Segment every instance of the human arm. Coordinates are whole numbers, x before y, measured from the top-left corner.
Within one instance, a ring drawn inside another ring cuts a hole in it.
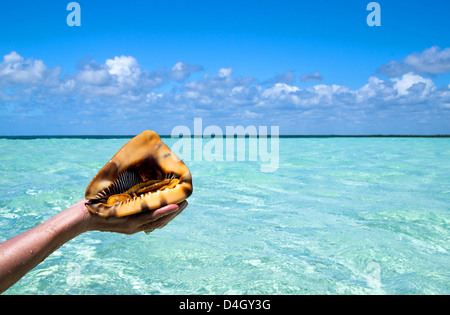
[[[83,199],[39,225],[19,235],[0,244],[0,293],[5,291],[57,249],[70,240],[79,235],[85,232],[94,230],[108,232],[114,232],[126,234],[133,234],[142,231],[146,229],[150,230],[162,228],[177,215],[186,208],[188,202],[184,201],[178,205],[168,205],[159,209],[121,218],[103,218],[89,212],[85,206],[86,200]]]

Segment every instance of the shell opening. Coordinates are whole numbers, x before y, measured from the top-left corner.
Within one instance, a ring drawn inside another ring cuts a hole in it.
[[[133,201],[137,198],[143,199],[146,195],[173,188],[177,186],[180,182],[179,178],[174,174],[167,174],[165,178],[148,180],[144,181],[139,175],[132,172],[128,172],[126,171],[119,175],[117,179],[110,185],[96,195],[97,198],[89,201],[91,204],[100,203],[110,207],[115,205],[119,205]]]

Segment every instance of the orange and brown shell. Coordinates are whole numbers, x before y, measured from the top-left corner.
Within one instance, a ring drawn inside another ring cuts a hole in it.
[[[145,211],[157,209],[168,204],[177,204],[183,201],[191,195],[193,190],[191,173],[187,167],[161,140],[157,133],[147,130],[138,135],[125,144],[95,176],[86,189],[85,198],[89,200],[85,205],[91,212],[103,217],[121,217]]]

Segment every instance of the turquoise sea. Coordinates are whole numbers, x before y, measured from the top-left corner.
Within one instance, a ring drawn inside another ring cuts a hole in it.
[[[163,229],[148,235],[141,233],[130,236],[92,231],[72,240],[55,252],[4,294],[450,294],[450,138],[345,138],[279,138],[279,166],[275,172],[261,172],[261,161],[186,161],[194,179],[194,192],[185,211]],[[40,223],[83,198],[86,186],[97,172],[129,138],[38,138],[34,139],[0,139],[0,241],[4,241]],[[177,139],[162,139],[171,147]],[[212,139],[202,139],[204,146]]]

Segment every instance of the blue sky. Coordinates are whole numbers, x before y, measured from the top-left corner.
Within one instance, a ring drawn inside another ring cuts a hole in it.
[[[369,27],[366,22],[368,0],[268,1],[81,1],[81,27],[69,27],[66,22],[68,1],[13,1],[2,4],[0,12],[0,135],[107,134],[136,134],[148,128],[167,135],[176,125],[185,125],[193,129],[193,118],[202,118],[204,126],[217,125],[224,129],[228,125],[280,126],[280,134],[450,134],[450,42],[449,1],[378,1],[381,8],[381,27]]]

